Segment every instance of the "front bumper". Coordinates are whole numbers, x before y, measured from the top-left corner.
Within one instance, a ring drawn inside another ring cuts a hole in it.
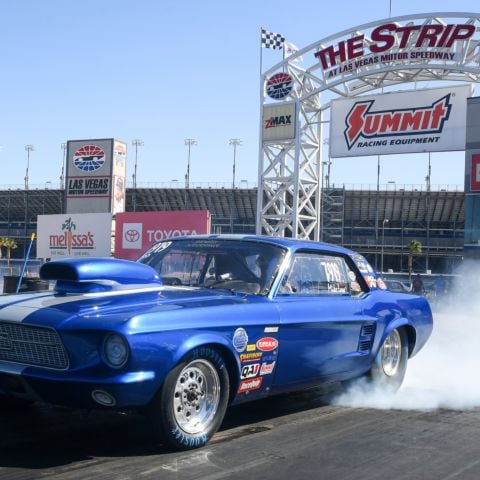
[[[41,376],[37,374],[31,374],[27,372],[17,373],[9,373],[1,372],[0,377],[0,393],[12,397],[40,401],[47,403],[77,408],[115,408],[119,409],[138,408],[148,405],[158,388],[154,372],[129,372],[106,378],[82,378],[68,377],[64,375],[60,378],[55,378],[54,373]],[[110,401],[101,401],[110,397]]]

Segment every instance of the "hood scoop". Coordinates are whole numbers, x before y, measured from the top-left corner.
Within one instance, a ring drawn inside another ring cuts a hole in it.
[[[72,259],[57,260],[44,264],[40,270],[40,279],[56,281],[55,292],[63,294],[72,293],[76,294],[83,293],[91,293],[121,290],[131,287],[143,288],[147,285],[161,285],[162,282],[157,272],[149,266],[141,263],[111,258],[92,258],[84,259],[70,258]]]

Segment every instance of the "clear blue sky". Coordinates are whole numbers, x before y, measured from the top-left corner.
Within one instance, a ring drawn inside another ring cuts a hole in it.
[[[183,140],[191,136],[199,141],[192,151],[191,182],[230,182],[233,153],[229,138],[242,138],[244,143],[237,151],[237,178],[257,182],[259,102],[259,32],[261,27],[280,33],[300,48],[347,28],[388,17],[389,0],[323,2],[318,0],[245,0],[236,2],[205,0],[0,0],[0,146],[0,185],[15,184],[23,187],[26,163],[25,144],[34,144],[30,165],[30,184],[44,185],[48,180],[58,184],[62,160],[61,143],[67,140],[91,138],[118,138],[129,143],[128,180],[133,172],[132,138],[141,138],[146,144],[139,151],[138,182],[168,182],[173,179],[184,180],[188,154]],[[392,180],[402,183],[421,184],[426,174],[427,155],[387,157],[382,160],[382,183]],[[420,13],[449,11],[480,12],[479,0],[435,1],[392,0],[392,16]],[[376,159],[335,160],[331,180],[336,183],[376,183]],[[432,184],[463,184],[463,153],[432,154]],[[264,68],[282,60],[279,51],[264,49]]]

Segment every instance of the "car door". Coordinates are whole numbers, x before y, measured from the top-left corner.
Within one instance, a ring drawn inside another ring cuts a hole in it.
[[[374,325],[371,320],[367,322],[364,312],[364,302],[368,289],[358,270],[350,258],[337,253],[310,251],[299,251],[294,254],[290,265],[274,297],[280,316],[279,343],[279,354],[274,387],[279,390],[316,383],[328,380],[341,380],[368,368],[368,358],[369,348],[374,332]]]

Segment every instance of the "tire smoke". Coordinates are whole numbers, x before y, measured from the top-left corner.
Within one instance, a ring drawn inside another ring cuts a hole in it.
[[[441,298],[437,297],[433,303],[434,328],[431,337],[422,351],[409,360],[406,375],[401,389],[395,393],[383,390],[366,388],[366,382],[360,382],[334,400],[335,404],[346,406],[386,409],[428,410],[445,409],[463,410],[480,407],[480,383],[477,378],[480,367],[480,298],[476,294],[480,287],[480,276],[472,264],[464,266],[460,275],[456,278],[450,291]]]

